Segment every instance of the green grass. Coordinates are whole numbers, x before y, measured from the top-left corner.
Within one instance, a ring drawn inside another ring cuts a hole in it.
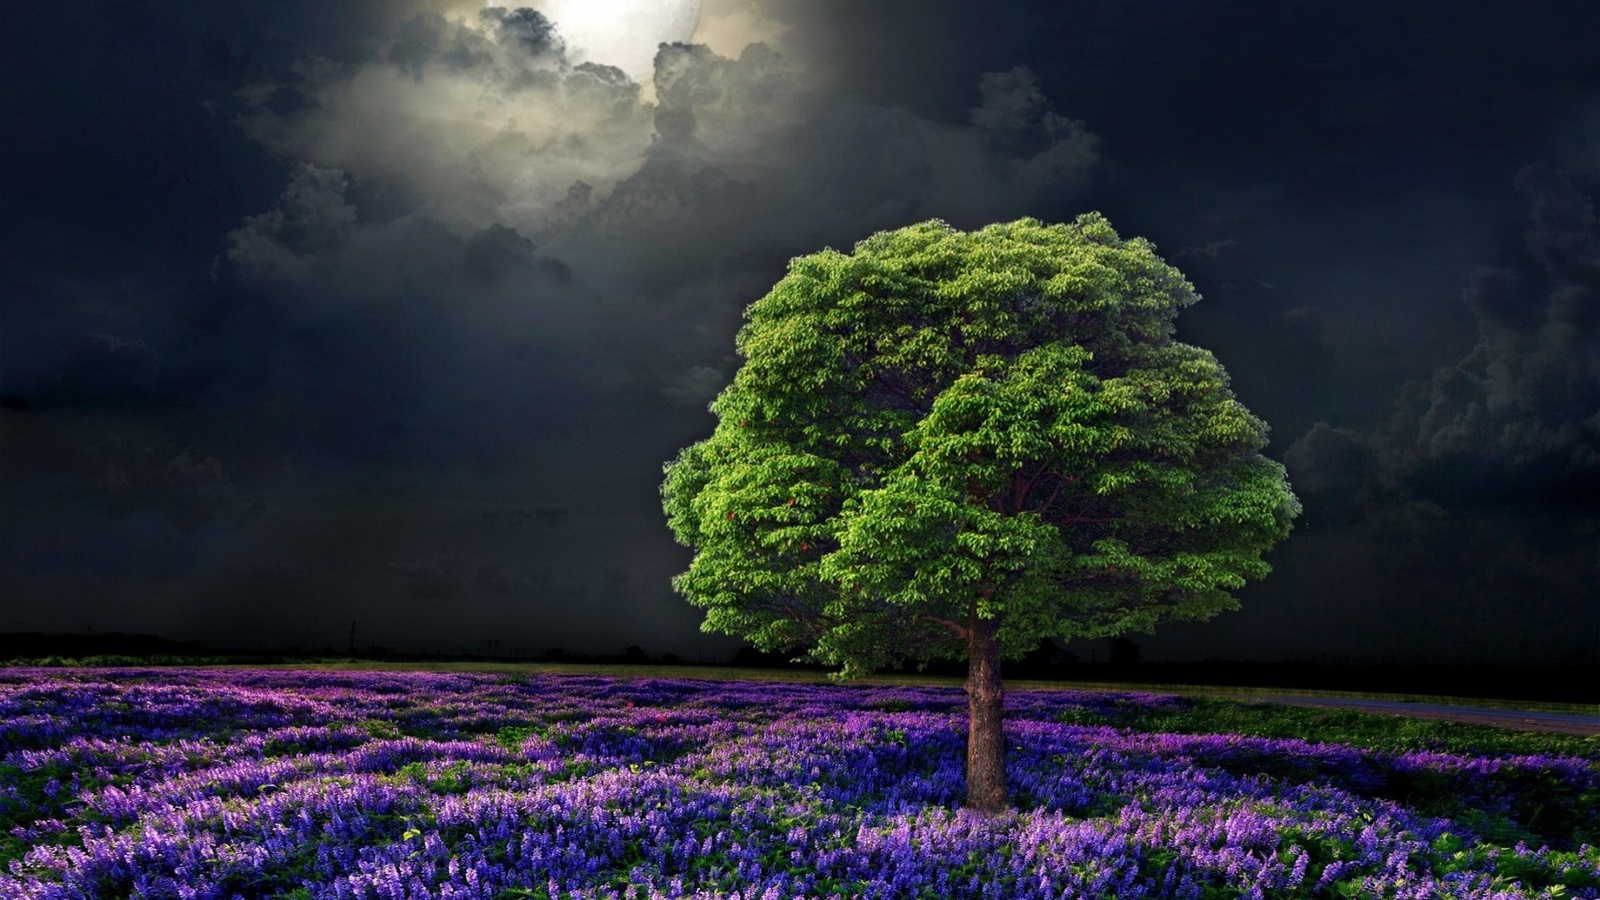
[[[1294,738],[1396,752],[1426,750],[1482,755],[1547,753],[1600,759],[1600,736],[1544,732],[1359,711],[1346,708],[1325,708],[1249,701],[1233,698],[1189,694],[1192,702],[1180,708],[1154,710],[1133,704],[1120,704],[1110,713],[1084,712],[1072,724],[1105,725],[1142,732],[1197,734],[1230,734],[1266,738]]]

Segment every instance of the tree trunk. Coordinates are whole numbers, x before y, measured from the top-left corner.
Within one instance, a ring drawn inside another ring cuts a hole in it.
[[[1002,813],[1008,806],[1005,778],[1005,747],[1003,729],[1003,693],[997,619],[979,619],[974,610],[968,631],[968,649],[969,669],[966,685],[969,702],[969,722],[966,808],[985,813]]]

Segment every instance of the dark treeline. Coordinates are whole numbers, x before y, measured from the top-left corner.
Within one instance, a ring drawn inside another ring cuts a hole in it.
[[[1356,665],[1333,663],[1228,661],[1158,662],[1142,660],[1137,644],[1124,639],[1111,642],[1104,660],[1097,656],[1087,661],[1055,645],[1045,645],[1025,658],[1005,664],[1008,678],[1128,685],[1181,685],[1434,695],[1470,698],[1600,704],[1600,664],[1520,667],[1447,665]],[[576,652],[554,647],[538,652],[503,648],[496,642],[484,642],[478,652],[409,649],[370,645],[353,648],[296,648],[254,649],[220,648],[144,634],[49,634],[0,632],[0,665],[84,666],[250,664],[290,664],[298,662],[388,661],[393,662],[517,662],[608,665],[717,666],[824,673],[825,667],[791,661],[787,655],[761,652],[747,645],[725,659],[686,659],[670,653],[656,655],[635,644],[612,654]],[[963,663],[934,663],[919,669],[908,666],[894,674],[922,674],[960,678],[965,672]]]

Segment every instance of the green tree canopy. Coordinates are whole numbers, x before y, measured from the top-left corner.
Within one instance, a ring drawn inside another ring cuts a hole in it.
[[[853,673],[909,661],[967,658],[970,694],[991,693],[998,737],[999,657],[1024,654],[1044,639],[1107,636],[1238,608],[1231,591],[1270,571],[1261,556],[1288,533],[1299,508],[1281,465],[1262,456],[1268,427],[1235,399],[1222,366],[1209,352],[1172,340],[1175,313],[1199,299],[1192,286],[1142,239],[1122,240],[1100,214],[1086,214],[1067,226],[1026,219],[964,233],[936,220],[872,236],[848,254],[828,250],[796,259],[771,293],[750,306],[736,346],[745,363],[711,408],[720,420],[711,437],[688,448],[667,467],[662,499],[675,537],[696,553],[674,587],[706,612],[705,629],[743,636],[763,650],[805,650],[811,658]],[[993,796],[973,800],[969,757],[969,806],[994,807]]]

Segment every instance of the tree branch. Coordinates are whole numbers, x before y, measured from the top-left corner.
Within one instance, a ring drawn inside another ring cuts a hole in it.
[[[1026,476],[1017,475],[1013,480],[1012,511],[1016,513],[1022,512],[1027,498],[1045,471],[1045,467],[1041,466],[1030,475]]]
[[[930,615],[925,614],[918,617],[924,620],[946,627],[951,630],[955,635],[963,640],[968,639],[968,629],[954,621]]]
[[[1049,496],[1039,509],[1041,516],[1045,514],[1051,507],[1059,495],[1062,487],[1066,483],[1064,478],[1058,477],[1056,483]]]

